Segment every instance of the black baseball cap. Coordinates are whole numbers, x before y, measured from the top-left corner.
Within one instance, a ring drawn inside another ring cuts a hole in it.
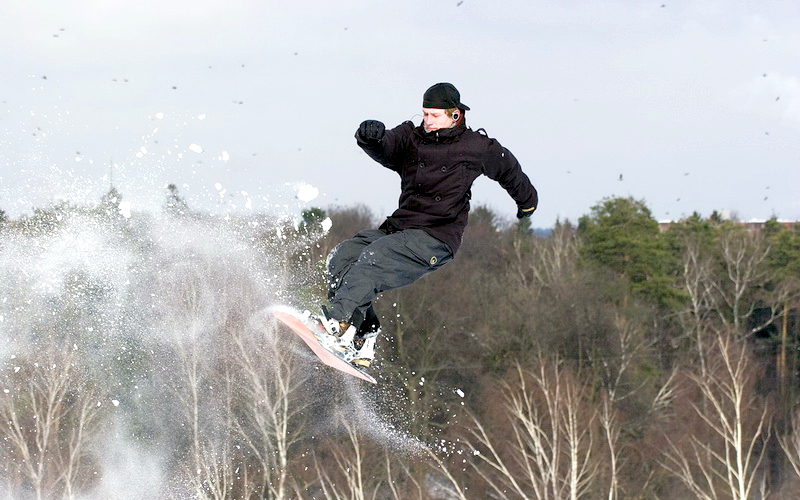
[[[471,110],[468,106],[460,102],[460,94],[456,87],[450,83],[441,82],[434,85],[427,89],[423,97],[422,108],[449,109],[457,108],[463,110]]]

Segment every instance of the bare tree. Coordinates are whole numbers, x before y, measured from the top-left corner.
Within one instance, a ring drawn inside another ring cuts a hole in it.
[[[632,384],[626,380],[635,369],[639,361],[643,359],[654,344],[656,340],[646,338],[643,334],[641,327],[623,315],[618,313],[614,317],[615,327],[613,331],[613,337],[607,340],[606,344],[614,344],[610,346],[615,354],[614,359],[608,359],[601,356],[594,358],[601,371],[605,389],[612,407],[616,404],[635,395],[644,385],[651,381],[648,377]]]
[[[800,484],[800,411],[797,411],[792,418],[792,430],[778,437],[781,448],[784,452],[791,469],[794,474],[793,481],[788,482],[789,485],[795,485]],[[795,493],[798,491],[795,489]]]
[[[715,300],[714,290],[719,287],[713,267],[713,256],[708,252],[704,251],[700,241],[697,237],[686,237],[683,242],[681,283],[683,290],[689,299],[685,310],[680,313],[679,317],[682,321],[683,329],[693,341],[695,346],[699,346],[708,328],[708,317],[715,307]]]
[[[779,410],[777,427],[780,431],[789,426],[793,417],[793,413],[796,402],[796,379],[798,358],[796,352],[797,335],[790,334],[790,319],[792,312],[800,309],[800,278],[788,278],[779,283],[776,294],[778,298],[775,302],[781,306],[777,308],[780,320],[778,324],[778,336],[779,342],[776,354],[776,368],[779,391]]]
[[[61,498],[75,499],[92,485],[100,466],[94,461],[90,444],[98,435],[103,416],[112,403],[86,376],[76,359],[74,347],[54,343],[43,347],[37,362],[21,359],[1,372],[2,386],[7,389],[0,396],[0,431],[4,444],[0,449],[8,480],[17,495],[22,496],[30,489],[37,500]]]
[[[726,322],[731,322],[737,332],[746,330],[745,321],[752,316],[756,303],[753,296],[760,286],[768,280],[769,272],[765,262],[770,249],[762,233],[749,234],[742,229],[725,230],[720,236],[719,245],[726,279],[715,282],[722,303],[726,305],[730,315],[729,319],[725,314],[721,314],[721,319]],[[751,332],[756,332],[771,322],[774,318],[768,320],[751,328]]]
[[[324,260],[330,251],[340,242],[353,237],[357,233],[362,230],[372,228],[377,225],[375,216],[370,208],[365,205],[357,205],[350,207],[330,207],[328,214],[332,221],[332,225],[330,229],[320,241],[317,253],[319,259]]]
[[[495,497],[501,499],[577,500],[600,489],[600,465],[609,457],[598,452],[601,439],[616,441],[618,434],[611,413],[606,414],[606,430],[604,435],[598,420],[597,408],[589,401],[590,387],[586,381],[582,382],[568,370],[556,362],[542,362],[535,372],[525,370],[518,364],[514,381],[503,385],[505,409],[512,435],[508,442],[494,435],[475,417],[468,432],[478,460],[472,463],[477,472],[484,480]]]
[[[384,446],[381,451],[371,450],[359,429],[359,425],[344,415],[340,415],[339,421],[347,436],[341,441],[336,441],[334,436],[327,441],[331,448],[314,449],[314,468],[317,478],[315,483],[320,494],[327,500],[374,500],[378,499],[405,500],[438,498],[452,500],[468,500],[467,487],[459,481],[451,470],[453,466],[439,456],[430,446],[420,443],[418,451],[409,456],[400,450]],[[371,453],[383,453],[383,469],[379,461],[372,457]],[[324,455],[330,456],[328,460],[320,459]]]
[[[346,431],[349,441],[349,446],[335,446],[332,451],[336,465],[336,469],[330,472],[325,465],[321,464],[315,454],[315,464],[318,475],[320,487],[325,498],[329,500],[363,500],[374,499],[377,488],[375,484],[369,485],[369,478],[365,476],[365,468],[367,460],[359,434],[355,426],[347,418],[341,418],[340,420]]]
[[[579,240],[574,229],[568,224],[558,223],[548,238],[536,238],[527,234],[515,234],[507,251],[508,270],[510,282],[516,284],[525,289],[537,290],[543,287],[556,288],[563,285],[565,280],[573,276],[575,272],[579,248]]]
[[[293,356],[282,347],[280,335],[274,322],[264,331],[254,329],[232,338],[236,348],[232,355],[237,364],[238,401],[229,424],[236,438],[242,442],[249,452],[253,464],[247,468],[257,475],[250,478],[251,484],[246,487],[259,498],[269,498],[275,500],[290,498],[291,488],[289,465],[291,448],[301,439],[303,427],[301,416],[306,407],[299,390],[307,376],[297,372],[298,363]]]
[[[179,248],[179,254],[167,256],[156,275],[156,288],[159,292],[157,306],[167,350],[174,360],[165,376],[175,398],[183,425],[180,429],[185,447],[178,458],[183,464],[181,471],[197,498],[220,500],[231,497],[282,500],[290,496],[291,489],[289,468],[291,447],[299,438],[302,420],[294,418],[304,410],[303,398],[297,397],[297,389],[304,379],[295,372],[296,360],[281,342],[283,338],[274,319],[263,309],[263,291],[257,280],[263,268],[249,248],[231,242],[220,256],[216,247],[193,241]]]
[[[209,440],[204,440],[199,451],[195,451],[194,466],[199,468],[192,470],[186,470],[186,475],[193,490],[195,498],[205,500],[225,500],[233,497],[234,493],[242,486],[239,478],[244,477],[246,482],[247,474],[239,474],[239,468],[231,441],[223,440],[216,442]]]
[[[616,500],[620,497],[621,481],[620,474],[623,463],[622,454],[622,449],[620,442],[621,425],[612,406],[611,398],[604,398],[602,402],[602,406],[598,416],[602,431],[602,435],[605,440],[605,447],[608,458],[608,477],[607,500]]]
[[[177,362],[171,365],[174,369],[167,372],[165,382],[180,405],[176,408],[181,414],[190,443],[191,465],[186,468],[191,483],[202,484],[193,477],[205,469],[205,453],[208,448],[203,436],[208,433],[208,423],[203,420],[203,408],[207,404],[209,380],[217,353],[211,348],[218,329],[223,325],[227,305],[218,302],[219,287],[226,282],[220,272],[220,265],[200,251],[186,256],[178,255],[161,263],[161,270],[156,276],[156,288],[159,292],[159,314],[168,349]],[[198,488],[196,492],[199,498],[206,498],[202,488]]]
[[[762,463],[766,454],[765,443],[771,433],[769,404],[758,395],[754,386],[757,368],[743,344],[730,335],[718,334],[709,341],[712,345],[700,351],[706,358],[706,373],[688,372],[688,379],[699,393],[699,400],[691,401],[691,407],[697,419],[697,427],[688,429],[685,441],[667,436],[668,448],[664,455],[663,466],[683,483],[698,499],[707,500],[731,499],[736,500],[749,500],[765,484]]]
[[[438,482],[438,487],[443,490],[443,496],[449,500],[468,500],[468,487],[458,480],[452,470],[453,467],[440,458],[434,450],[426,446],[425,451],[432,461],[430,465],[433,470],[445,480]],[[393,491],[397,500],[405,498],[404,496],[398,495],[396,490],[393,487]],[[387,469],[390,473],[391,478],[390,463],[387,457]],[[419,491],[423,489],[418,486]]]

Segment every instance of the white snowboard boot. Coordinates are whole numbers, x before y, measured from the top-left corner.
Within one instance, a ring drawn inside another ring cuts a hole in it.
[[[333,349],[341,353],[344,360],[358,367],[366,368],[370,366],[375,356],[375,345],[379,330],[357,335],[357,328],[347,322],[337,320],[329,317],[326,309],[323,305],[324,317],[316,317],[324,328],[325,333],[317,336],[326,348]]]
[[[380,331],[372,332],[363,337],[356,339],[356,343],[360,343],[362,345],[357,349],[354,344],[354,350],[353,357],[348,361],[351,363],[360,367],[366,368],[370,366],[375,356],[375,345],[379,332]]]
[[[379,331],[370,332],[364,335],[357,334],[357,329],[353,326],[342,321],[338,326],[338,331],[344,331],[341,335],[334,337],[331,347],[342,353],[342,357],[350,363],[359,367],[366,368],[370,366],[375,356],[375,345]],[[335,328],[335,324],[330,326]]]
[[[356,328],[348,323],[338,321],[332,318],[328,319],[321,317],[316,317],[317,321],[321,324],[324,329],[324,334],[322,331],[318,337],[321,343],[327,348],[336,350],[343,353],[349,350],[354,350],[353,342],[356,332]]]

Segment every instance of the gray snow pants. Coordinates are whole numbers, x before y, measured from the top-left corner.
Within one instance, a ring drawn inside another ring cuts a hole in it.
[[[371,303],[380,292],[408,285],[443,266],[453,258],[453,253],[449,246],[420,229],[410,229],[389,233],[379,229],[367,229],[337,245],[328,257],[329,293],[330,304],[329,313],[332,318],[350,323],[359,328],[365,320],[378,322]]]

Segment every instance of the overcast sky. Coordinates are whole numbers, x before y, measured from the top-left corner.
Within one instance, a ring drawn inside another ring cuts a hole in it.
[[[798,0],[733,1],[435,0],[358,1],[176,0],[2,0],[0,14],[0,207],[13,217],[64,199],[77,203],[96,203],[112,181],[134,210],[157,209],[163,201],[166,183],[174,183],[193,207],[219,211],[297,210],[309,206],[366,204],[381,218],[394,210],[399,192],[398,176],[371,161],[356,145],[352,135],[363,118],[382,119],[389,127],[409,119],[419,123],[422,93],[430,84],[449,80],[460,89],[471,128],[483,128],[516,155],[541,194],[533,225],[546,228],[559,218],[574,221],[607,196],[643,198],[658,220],[728,209],[744,220],[772,217],[800,220],[800,7]],[[473,186],[473,204],[486,204],[504,217],[513,218],[515,204],[498,185],[484,177]],[[307,203],[295,199],[303,184],[319,188],[319,197]]]

